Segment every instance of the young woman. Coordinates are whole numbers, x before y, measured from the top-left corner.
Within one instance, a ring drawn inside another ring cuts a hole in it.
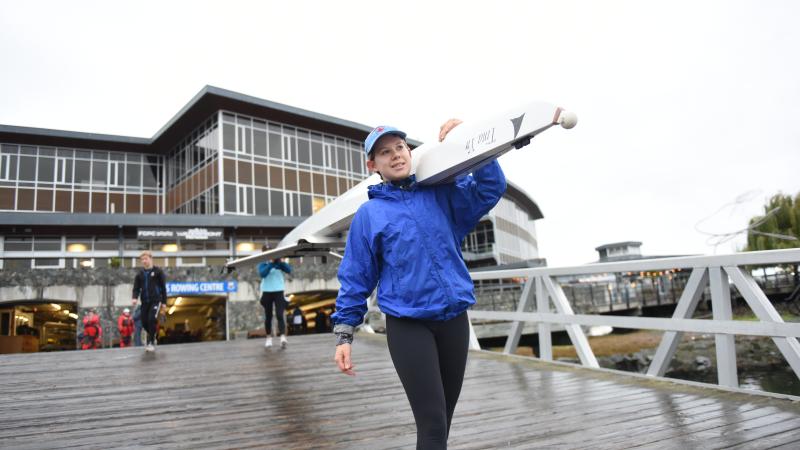
[[[374,129],[365,141],[368,169],[381,175],[383,183],[369,187],[369,200],[358,209],[351,224],[344,255],[338,274],[341,286],[336,302],[336,312],[332,317],[337,340],[335,360],[343,374],[355,375],[350,352],[354,328],[362,322],[367,309],[366,299],[378,285],[378,306],[386,315],[387,342],[392,359],[411,406],[417,427],[417,449],[445,449],[453,412],[461,390],[468,349],[469,327],[465,310],[475,303],[473,285],[460,251],[463,239],[499,200],[506,188],[505,177],[496,160],[448,185],[420,186],[411,175],[411,154],[403,131],[384,125]],[[453,119],[444,124],[440,131],[440,140],[461,121]]]

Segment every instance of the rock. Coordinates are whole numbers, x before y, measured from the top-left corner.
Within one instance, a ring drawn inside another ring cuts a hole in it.
[[[695,365],[694,370],[699,371],[703,371],[708,370],[711,366],[711,359],[707,357],[703,356],[697,356],[694,360]]]

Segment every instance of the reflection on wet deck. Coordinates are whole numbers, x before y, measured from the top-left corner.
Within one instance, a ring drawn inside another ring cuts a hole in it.
[[[2,356],[0,362],[0,448],[102,448],[156,446],[160,448],[414,448],[415,432],[411,413],[382,337],[358,335],[354,349],[357,377],[340,376],[332,362],[333,340],[328,334],[293,337],[287,350],[265,350],[257,340],[161,346],[155,355],[143,354],[142,348]],[[800,448],[800,405],[789,400],[730,392],[561,366],[472,351],[450,438],[450,449],[515,448],[736,448]]]

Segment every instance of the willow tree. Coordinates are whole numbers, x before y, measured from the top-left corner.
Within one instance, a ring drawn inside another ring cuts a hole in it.
[[[800,248],[800,192],[793,198],[789,195],[777,194],[770,198],[764,208],[764,215],[754,217],[750,219],[746,251],[769,250],[793,248]],[[800,273],[798,273],[798,264],[793,264],[795,286],[800,280]]]

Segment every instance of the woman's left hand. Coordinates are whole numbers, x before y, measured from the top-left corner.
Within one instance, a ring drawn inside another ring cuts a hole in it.
[[[463,123],[461,120],[454,118],[447,120],[440,128],[439,139],[440,143],[443,141],[448,133],[459,124]]]

